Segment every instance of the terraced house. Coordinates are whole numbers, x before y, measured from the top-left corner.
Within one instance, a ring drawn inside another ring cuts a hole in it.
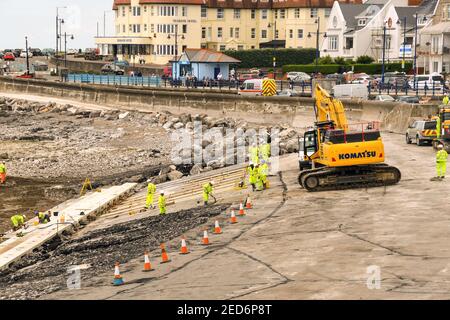
[[[107,37],[97,37],[96,42],[102,54],[113,54],[134,63],[144,59],[146,63],[165,64],[188,48],[206,48],[216,50],[241,50],[263,48],[295,48],[316,47],[317,33],[323,37],[334,0],[115,0],[112,7],[115,12],[115,36]],[[361,0],[343,0],[339,3],[361,3]]]

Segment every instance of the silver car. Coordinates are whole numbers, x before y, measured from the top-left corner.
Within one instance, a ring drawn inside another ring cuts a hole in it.
[[[436,121],[424,120],[416,121],[411,125],[408,128],[405,135],[407,144],[411,144],[413,141],[419,146],[424,145],[422,144],[427,143],[432,144],[432,142],[436,137]]]

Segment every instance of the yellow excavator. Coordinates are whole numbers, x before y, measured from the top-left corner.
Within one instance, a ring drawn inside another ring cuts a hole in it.
[[[301,186],[308,191],[316,191],[390,185],[398,183],[401,178],[401,172],[396,168],[384,163],[385,158],[384,147],[380,133],[379,122],[359,123],[349,124],[345,115],[344,107],[341,101],[330,96],[318,83],[315,88],[315,101],[314,108],[316,119],[314,129],[306,132],[303,139],[300,139],[300,157],[299,161],[300,173],[298,180]]]

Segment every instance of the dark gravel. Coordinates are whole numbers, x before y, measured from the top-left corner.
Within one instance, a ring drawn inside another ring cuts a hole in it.
[[[0,299],[36,299],[44,295],[66,288],[67,270],[70,266],[76,265],[89,264],[90,268],[82,272],[82,281],[87,282],[95,275],[102,272],[111,271],[116,261],[123,263],[142,256],[145,249],[152,250],[158,248],[161,243],[180,236],[187,231],[198,226],[206,223],[210,217],[216,216],[224,212],[230,204],[195,208],[181,211],[163,216],[155,216],[116,225],[103,229],[92,231],[79,238],[74,237],[65,241],[58,238],[36,250],[11,267],[7,272],[0,273]]]

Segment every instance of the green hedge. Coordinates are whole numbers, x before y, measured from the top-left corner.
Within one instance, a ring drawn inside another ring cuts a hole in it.
[[[230,50],[222,52],[241,61],[239,65],[240,68],[265,67],[273,67],[273,58],[274,52],[277,59],[277,66],[281,66],[295,64],[308,64],[313,62],[316,54],[316,50],[312,48],[305,48],[301,49],[266,49],[244,50]]]
[[[382,74],[382,63],[373,63],[371,64],[357,64],[342,66],[334,64],[332,65],[319,65],[318,68],[319,72],[323,74],[329,74],[336,73],[344,71],[351,71],[353,65],[353,70],[355,73]],[[283,65],[283,72],[289,72],[294,71],[301,72],[312,73],[316,71],[316,66],[313,64],[309,64],[305,65]],[[399,63],[393,63],[385,64],[385,72],[402,71],[402,66],[401,62]],[[408,62],[409,63],[405,63],[405,69],[407,73],[412,67],[412,63]]]

